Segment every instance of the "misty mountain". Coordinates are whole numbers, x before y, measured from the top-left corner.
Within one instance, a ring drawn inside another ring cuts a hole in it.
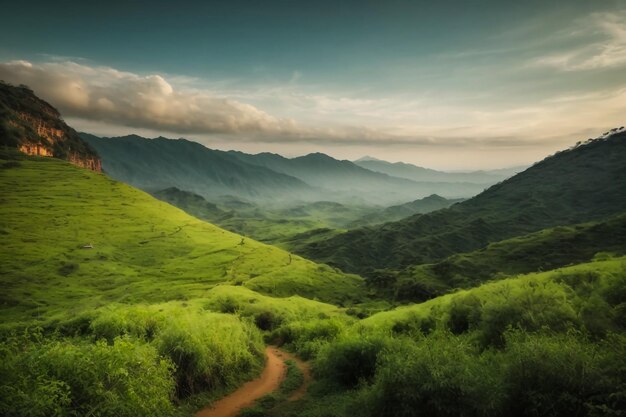
[[[480,184],[485,186],[492,185],[526,169],[526,167],[518,167],[490,170],[486,170],[462,172],[446,172],[425,168],[402,162],[393,163],[370,157],[365,157],[353,162],[359,166],[374,171],[390,175],[415,181],[444,182],[462,182]]]
[[[163,138],[147,139],[135,135],[113,138],[101,138],[84,133],[80,136],[101,154],[104,171],[113,178],[150,192],[157,191],[173,187],[195,193],[207,198],[229,195],[260,200],[306,198],[317,191],[299,179],[259,166],[248,164],[227,153],[209,149],[198,143],[182,139],[175,140]]]
[[[269,153],[253,155],[235,151],[223,151],[210,149],[198,143],[183,139],[167,139],[163,137],[148,139],[133,135],[115,138],[101,138],[84,133],[80,136],[98,151],[102,158],[103,169],[112,177],[149,192],[153,192],[173,187],[200,195],[212,202],[217,202],[225,196],[230,196],[240,200],[271,205],[286,205],[293,206],[303,202],[329,201],[352,205],[386,206],[400,204],[433,194],[449,198],[468,197],[484,190],[484,184],[441,182],[418,182],[368,170],[349,161],[341,161],[324,154],[316,153],[291,159]]]
[[[416,215],[403,220],[374,227],[356,229],[330,238],[316,241],[298,248],[301,254],[350,271],[372,274],[373,270],[383,268],[397,270],[413,265],[435,262],[455,253],[474,251],[490,243],[551,227],[593,221],[626,211],[626,131],[621,130],[555,154],[503,182],[493,186],[479,195],[449,208],[422,215]]]
[[[290,159],[276,154],[264,153],[253,155],[231,150],[229,154],[236,156],[246,163],[262,166],[299,179],[313,186],[336,192],[345,197],[349,197],[353,200],[378,204],[395,204],[413,200],[417,197],[425,197],[432,194],[438,194],[449,198],[468,197],[474,195],[485,189],[484,184],[477,184],[465,182],[425,181],[415,181],[397,177],[365,168],[346,160],[338,160],[322,153],[314,153]]]

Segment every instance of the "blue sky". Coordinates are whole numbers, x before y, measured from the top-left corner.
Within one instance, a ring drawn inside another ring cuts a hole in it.
[[[27,84],[61,110],[66,120],[78,129],[104,135],[135,133],[153,136],[187,137],[216,148],[279,152],[291,156],[318,150],[348,160],[365,154],[445,169],[501,167],[532,162],[578,141],[623,124],[626,105],[626,1],[465,1],[356,1],[102,2],[17,2],[8,7],[11,16],[0,27],[0,80]]]

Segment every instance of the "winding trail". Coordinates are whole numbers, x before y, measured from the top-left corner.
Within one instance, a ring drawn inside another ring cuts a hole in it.
[[[244,384],[234,392],[208,406],[197,413],[194,417],[235,417],[242,409],[253,405],[257,399],[278,389],[286,376],[287,367],[284,362],[286,360],[293,360],[302,372],[304,377],[303,384],[295,391],[291,395],[287,401],[294,401],[300,399],[305,394],[311,378],[309,365],[287,352],[281,350],[274,346],[267,346],[265,351],[267,359],[266,364],[261,376]]]

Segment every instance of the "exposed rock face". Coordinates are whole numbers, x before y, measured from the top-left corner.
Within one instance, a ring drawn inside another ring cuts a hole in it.
[[[37,156],[54,157],[66,160],[75,165],[98,172],[102,171],[100,158],[94,149],[81,139],[77,132],[65,123],[56,109],[46,102],[38,98],[31,90],[24,86],[16,87],[0,82],[0,145],[15,147],[25,154]]]

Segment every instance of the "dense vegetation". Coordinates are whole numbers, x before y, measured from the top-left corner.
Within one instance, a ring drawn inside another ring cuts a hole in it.
[[[332,321],[312,321],[286,324],[274,332],[283,342],[303,355],[314,358],[315,374],[318,380],[305,403],[295,404],[276,415],[327,416],[352,416],[357,409],[362,416],[597,416],[620,415],[626,405],[626,345],[624,316],[626,304],[626,258],[619,258],[496,282],[438,298],[425,303],[377,314],[353,325]]]
[[[87,415],[120,416],[184,414],[235,387],[261,370],[262,361],[262,333],[289,321],[340,315],[346,320],[352,320],[335,306],[298,297],[278,298],[263,296],[259,292],[281,296],[297,294],[344,304],[361,300],[364,293],[361,280],[212,226],[128,186],[115,182],[103,175],[74,167],[56,159],[27,157],[11,152],[1,153],[0,188],[2,192],[0,235],[2,242],[0,279],[3,289],[0,305],[2,316],[0,352],[0,415]]]
[[[451,255],[476,250],[490,243],[556,226],[568,225],[602,219],[626,210],[626,188],[622,185],[626,174],[626,132],[620,132],[556,154],[536,164],[520,174],[492,187],[475,197],[446,209],[423,215],[416,215],[400,221],[376,227],[356,229],[324,240],[319,240],[299,249],[300,254],[350,272],[372,275],[377,269],[400,270],[413,265],[437,262]]]

